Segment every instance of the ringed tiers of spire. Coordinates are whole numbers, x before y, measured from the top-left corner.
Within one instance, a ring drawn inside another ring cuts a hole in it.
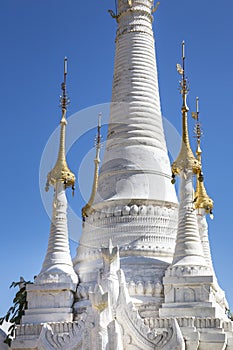
[[[65,56],[64,63],[64,80],[61,86],[62,91],[62,95],[60,98],[62,113],[62,117],[60,123],[60,142],[57,161],[53,169],[48,173],[47,177],[47,181],[46,185],[45,190],[48,191],[50,185],[55,187],[57,182],[63,182],[66,188],[71,186],[74,191],[75,180],[75,176],[69,168],[67,164],[66,157],[65,145],[66,129],[67,122],[66,117],[67,105],[69,104],[69,100],[67,96],[66,88],[67,66],[67,59]]]

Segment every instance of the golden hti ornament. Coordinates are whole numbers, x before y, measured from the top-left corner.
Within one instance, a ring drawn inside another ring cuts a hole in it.
[[[189,109],[187,105],[187,96],[189,90],[187,80],[185,73],[185,44],[183,40],[182,45],[182,65],[177,64],[177,69],[178,73],[182,76],[182,80],[180,82],[180,92],[182,96],[182,101],[183,101],[181,110],[182,114],[182,142],[180,152],[177,158],[172,165],[172,183],[175,183],[175,176],[180,174],[183,170],[192,170],[193,173],[196,174],[201,170],[201,166],[199,162],[194,155],[190,145],[188,129],[188,113]]]
[[[213,214],[212,212],[214,203],[212,199],[209,197],[205,188],[204,182],[204,178],[202,170],[199,170],[197,174],[196,175],[196,189],[195,194],[194,205],[197,210],[200,209],[204,209],[206,213],[206,214],[210,214],[210,217],[213,218]],[[196,120],[195,132],[195,136],[197,140],[197,147],[196,152],[197,158],[200,164],[202,165],[202,158],[201,141],[201,137],[203,133],[201,129],[201,126],[199,118],[199,99],[197,96],[196,101],[196,112],[192,113],[193,118]]]
[[[64,80],[61,86],[62,91],[62,95],[60,98],[62,113],[62,117],[60,123],[60,141],[58,155],[56,163],[53,169],[48,173],[47,177],[47,181],[45,189],[47,191],[49,190],[49,186],[55,187],[57,182],[63,182],[65,188],[71,187],[74,194],[75,184],[75,176],[69,168],[67,164],[66,157],[65,142],[67,121],[66,117],[67,105],[69,104],[69,100],[67,96],[66,88],[67,66],[67,57],[64,60]]]

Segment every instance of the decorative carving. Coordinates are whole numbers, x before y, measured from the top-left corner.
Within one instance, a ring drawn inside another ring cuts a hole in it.
[[[155,216],[153,215],[166,216],[171,216],[172,211],[175,215],[174,211],[175,207],[168,206],[167,207],[165,202],[163,206],[161,202],[161,205],[144,205],[136,204],[120,206],[119,205],[115,207],[108,207],[108,211],[104,206],[102,209],[99,209],[93,214],[94,218],[98,218],[100,214],[98,213],[103,213],[105,217],[112,216],[119,216],[136,215],[134,214],[141,215],[146,215],[151,216],[149,215]],[[120,210],[120,215],[119,213]]]
[[[171,324],[166,327],[166,330],[154,330],[150,333],[148,335],[149,339],[152,340],[158,350],[162,349],[165,350],[183,350],[185,349],[185,345],[181,331],[177,322],[176,319],[171,319],[169,323]]]
[[[110,239],[109,247],[107,248],[101,248],[101,251],[104,262],[108,264],[108,266],[114,261],[118,258],[119,260],[119,248],[117,247],[113,247],[112,242]]]
[[[102,287],[98,284],[97,284],[95,288],[94,293],[90,292],[89,295],[92,305],[92,307],[100,312],[103,312],[108,306],[108,293],[103,291]]]
[[[135,281],[131,280],[127,285],[129,293],[132,296],[138,295],[157,296],[162,296],[163,294],[163,287],[162,283],[158,281],[158,282],[155,283],[151,281]],[[89,293],[93,294],[94,290],[87,286],[82,285],[84,284],[79,284],[78,288],[77,289],[76,297],[80,300],[86,299],[85,300],[89,299]]]
[[[97,271],[96,266],[99,266],[99,262],[101,258],[101,254],[98,248],[102,246],[107,247],[110,236],[114,244],[118,244],[120,248],[120,252],[121,256],[129,256],[131,251],[135,251],[143,256],[145,251],[152,257],[155,253],[164,257],[166,253],[171,259],[175,244],[175,239],[177,223],[177,210],[176,205],[172,206],[171,203],[161,202],[148,202],[143,200],[130,203],[127,206],[125,203],[114,205],[108,207],[104,204],[97,207],[95,212],[91,213],[85,222],[79,248],[78,253],[74,261],[75,270],[79,274],[81,279],[86,281],[85,286],[90,278],[93,282],[95,280],[94,273],[97,277]],[[148,281],[154,278],[152,271],[147,276]],[[88,267],[82,268],[88,259]],[[136,284],[139,280],[135,279]],[[132,212],[137,214],[131,215]]]
[[[151,330],[148,326],[140,317],[137,310],[135,309],[131,300],[130,299],[126,286],[124,274],[122,270],[119,271],[120,288],[120,292],[116,312],[116,319],[122,326],[126,335],[124,338],[125,346],[128,350],[128,345],[131,344],[131,339],[133,339],[134,349],[140,349],[147,350],[154,348],[158,349],[171,350],[171,349],[184,350],[185,346],[183,338],[180,329],[176,320],[170,320],[170,323],[166,330],[162,330],[156,329]]]
[[[212,274],[210,267],[206,266],[170,266],[166,271],[165,277],[173,277],[178,276],[176,277],[187,276],[208,276]]]
[[[84,320],[79,322],[74,322],[67,324],[66,334],[59,334],[55,333],[50,324],[44,324],[42,327],[37,346],[39,350],[82,350],[82,345],[83,341],[82,338],[84,330],[85,324]]]

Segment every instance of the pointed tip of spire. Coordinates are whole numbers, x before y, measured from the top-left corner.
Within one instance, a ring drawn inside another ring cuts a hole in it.
[[[185,59],[185,42],[183,39],[182,44],[182,59]]]
[[[98,127],[101,127],[101,125],[102,113],[101,111],[98,115]]]
[[[68,59],[66,55],[64,58],[64,74],[67,74],[67,65]]]
[[[199,98],[197,95],[196,100],[196,112],[198,115],[199,111]]]

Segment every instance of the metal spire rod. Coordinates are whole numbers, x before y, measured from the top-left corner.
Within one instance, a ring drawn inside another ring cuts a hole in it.
[[[183,80],[185,80],[185,43],[186,42],[182,41],[182,62],[183,76]]]
[[[63,83],[61,85],[62,92],[62,96],[60,97],[61,105],[62,110],[66,110],[67,108],[68,103],[69,105],[69,100],[67,96],[66,86],[67,70],[67,63],[68,61],[66,56],[64,59],[64,74]]]
[[[201,126],[199,118],[199,99],[200,98],[196,97],[196,112],[192,112],[192,116],[196,121],[195,129],[194,130],[195,136],[197,139],[197,148],[196,153],[198,161],[201,163],[201,155],[202,151],[200,145],[201,141],[201,137],[203,134],[202,129],[201,131]]]

